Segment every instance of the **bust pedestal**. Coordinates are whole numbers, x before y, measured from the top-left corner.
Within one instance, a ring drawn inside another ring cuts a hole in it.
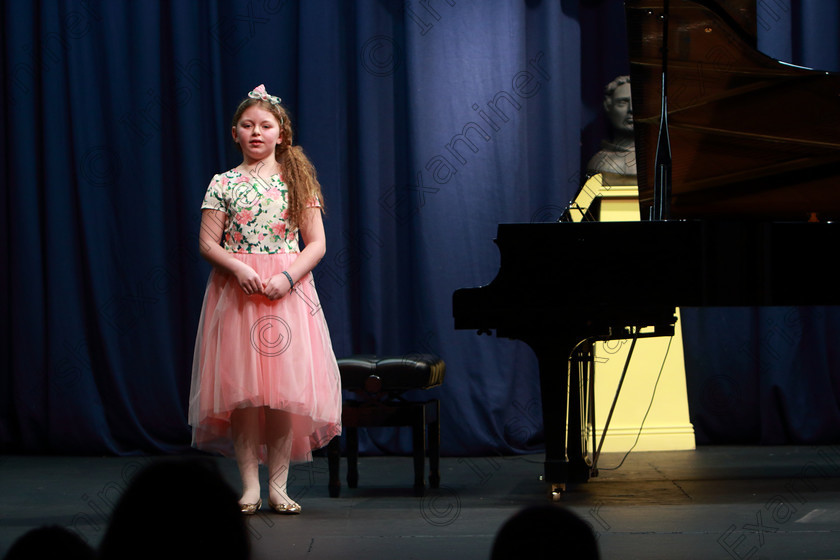
[[[601,451],[611,452],[670,450],[695,449],[694,430],[689,418],[680,317],[677,309],[678,320],[673,338],[662,337],[638,339]],[[597,218],[601,221],[639,221],[638,190],[635,176],[598,174],[588,180],[575,202],[579,207],[573,214],[574,221],[579,221],[595,206],[599,206]],[[595,413],[596,443],[600,441],[630,346],[630,339],[595,343]],[[620,279],[615,279],[612,289],[622,290]],[[635,294],[627,293],[627,299],[633,298]]]

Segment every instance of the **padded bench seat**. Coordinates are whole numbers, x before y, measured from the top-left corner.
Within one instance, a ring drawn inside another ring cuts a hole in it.
[[[415,495],[422,496],[425,492],[424,471],[428,425],[429,484],[433,488],[439,488],[440,409],[439,400],[409,401],[401,395],[409,390],[428,389],[442,385],[445,373],[445,362],[434,354],[411,354],[403,356],[380,357],[373,355],[356,355],[338,360],[343,390],[355,392],[356,398],[343,402],[342,421],[345,436],[348,464],[347,483],[350,488],[356,488],[358,481],[358,428],[382,426],[411,426],[413,430],[413,451],[415,478],[414,485]],[[339,497],[341,484],[339,475],[340,453],[340,442],[337,436],[328,444],[329,474],[329,490],[332,497]]]

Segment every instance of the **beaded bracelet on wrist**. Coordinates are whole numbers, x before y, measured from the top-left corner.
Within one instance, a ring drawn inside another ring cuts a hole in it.
[[[288,280],[290,284],[290,290],[293,289],[294,289],[294,282],[290,274],[286,271],[282,271],[282,274],[284,274]]]

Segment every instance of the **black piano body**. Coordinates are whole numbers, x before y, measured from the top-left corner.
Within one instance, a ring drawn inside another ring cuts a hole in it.
[[[580,341],[628,338],[640,332],[647,336],[672,336],[676,307],[771,306],[840,304],[840,294],[834,254],[840,243],[840,223],[776,222],[689,221],[514,224],[499,224],[496,242],[500,252],[500,271],[488,286],[456,290],[452,298],[456,329],[495,330],[497,336],[525,341],[534,350],[539,366],[546,451],[545,478],[555,490],[564,488],[567,482],[581,482],[590,478],[592,446],[587,447],[585,420],[579,399],[583,380],[569,368],[570,357]],[[620,282],[622,290],[609,289]],[[626,293],[636,294],[629,302]]]
[[[497,277],[484,287],[458,289],[452,297],[455,329],[495,330],[497,336],[525,341],[535,352],[539,366],[545,440],[545,478],[555,495],[569,482],[584,482],[592,474],[591,449],[587,448],[584,377],[570,368],[570,358],[581,341],[674,334],[676,307],[728,306],[840,305],[834,259],[840,238],[840,182],[840,134],[840,75],[781,64],[755,50],[755,0],[671,0],[668,7],[668,88],[678,93],[668,112],[673,160],[671,220],[614,223],[582,222],[499,224],[496,240],[502,259]],[[635,121],[640,203],[643,218],[652,202],[654,160],[659,121],[663,0],[630,0],[626,2]],[[770,119],[767,112],[774,103],[778,106]],[[608,288],[620,280],[621,292]],[[784,104],[784,117],[779,117],[778,104]]]

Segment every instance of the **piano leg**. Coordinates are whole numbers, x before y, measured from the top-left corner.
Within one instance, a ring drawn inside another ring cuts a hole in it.
[[[570,377],[569,356],[579,341],[572,335],[558,337],[550,337],[540,334],[519,338],[528,344],[535,352],[539,361],[543,423],[545,442],[544,480],[549,484],[551,497],[556,500],[565,489],[567,483],[585,482],[589,479],[591,471],[591,463],[585,455],[585,447],[582,442],[581,433],[581,418],[579,374],[576,368]],[[566,432],[567,414],[568,412],[568,437]]]
[[[585,482],[594,475],[592,465],[592,453],[594,445],[590,447],[590,438],[594,438],[594,350],[592,342],[588,341],[579,346],[573,352],[568,365],[568,424],[567,453],[570,464],[569,478],[570,482]]]

